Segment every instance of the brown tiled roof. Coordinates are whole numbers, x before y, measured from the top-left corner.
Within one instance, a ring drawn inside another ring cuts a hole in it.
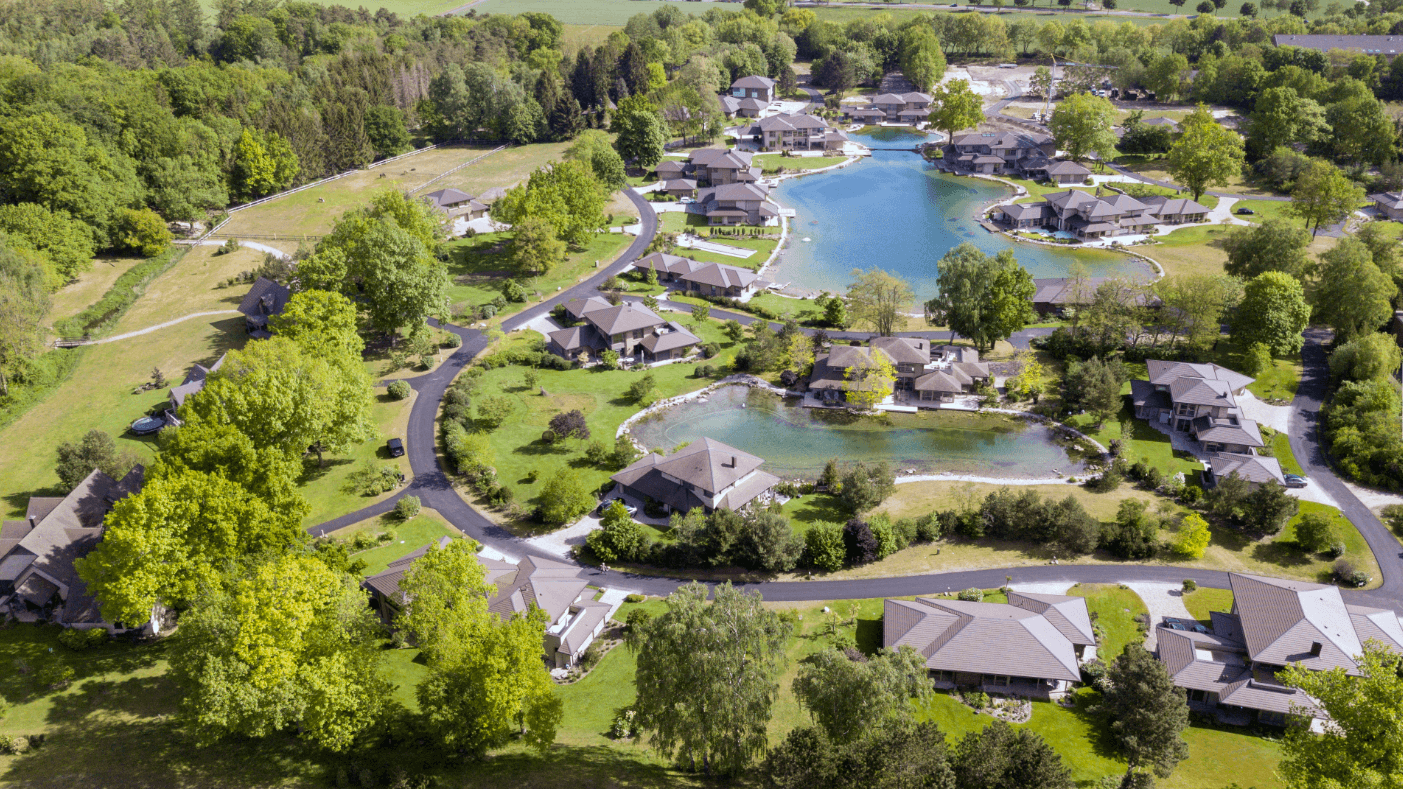
[[[734,287],[745,288],[754,282],[758,277],[753,271],[729,265],[711,263],[702,265],[694,270],[681,275],[681,280],[719,287],[729,288]]]
[[[1192,363],[1151,359],[1146,361],[1149,380],[1156,385],[1169,385],[1179,378],[1197,378],[1227,382],[1232,392],[1240,391],[1255,380],[1250,377],[1213,363]]]
[[[919,598],[914,601],[886,600],[884,610],[884,647],[911,646],[926,657],[926,665],[929,669],[1052,680],[1080,681],[1080,670],[1073,643],[1043,615],[1008,604],[980,603],[941,599]]]
[[[776,84],[775,80],[764,76],[750,75],[738,79],[732,83],[732,88],[766,89],[773,88]]]
[[[585,299],[573,298],[564,303],[565,311],[575,320],[581,319],[585,314],[597,310],[608,309],[615,306],[602,297],[594,296]]]
[[[876,337],[871,340],[871,346],[883,352],[895,363],[926,365],[930,362],[930,350],[929,341],[918,338],[894,337]]]

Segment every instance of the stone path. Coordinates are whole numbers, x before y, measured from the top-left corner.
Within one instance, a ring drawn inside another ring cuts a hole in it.
[[[1156,645],[1156,630],[1165,617],[1193,619],[1183,602],[1182,584],[1139,582],[1127,582],[1123,584],[1136,593],[1146,605],[1150,618],[1150,629],[1146,637],[1145,649],[1153,651]]]

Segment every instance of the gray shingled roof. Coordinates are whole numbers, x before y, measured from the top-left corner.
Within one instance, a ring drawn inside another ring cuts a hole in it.
[[[738,79],[731,84],[733,88],[767,89],[772,88],[776,85],[775,80],[764,76],[754,75],[750,75]]]
[[[1248,653],[1254,661],[1275,665],[1287,665],[1298,661],[1308,669],[1321,670],[1340,667],[1352,674],[1360,673],[1354,659],[1362,653],[1362,643],[1338,588],[1330,585],[1232,573],[1229,578],[1234,597],[1234,610],[1239,616]]]
[[[472,201],[474,196],[455,188],[449,188],[431,192],[425,195],[425,199],[434,207],[445,208]]]
[[[875,337],[870,342],[872,347],[883,352],[895,363],[926,365],[930,362],[930,349],[928,341],[920,338],[890,337]]]
[[[682,274],[680,278],[685,281],[725,288],[737,287],[744,288],[750,285],[758,279],[757,275],[750,270],[723,264],[710,263],[704,264],[693,270]]]
[[[1358,52],[1368,54],[1381,54],[1392,57],[1403,51],[1403,36],[1391,35],[1311,35],[1275,34],[1272,39],[1275,46],[1295,46],[1325,52],[1336,49]]]
[[[1065,595],[1044,594],[1010,591],[1007,596],[1010,605],[1042,614],[1064,635],[1074,644],[1086,646],[1095,646],[1097,642],[1084,598]]]
[[[1043,615],[1013,605],[926,598],[913,601],[886,599],[884,609],[884,647],[911,646],[926,657],[926,665],[929,669],[1079,682],[1080,672],[1074,644]]]
[[[1179,378],[1190,377],[1227,382],[1232,392],[1240,391],[1253,382],[1253,378],[1213,363],[1193,363],[1150,359],[1146,361],[1149,380],[1156,385],[1169,385]]]
[[[263,277],[259,277],[252,286],[239,305],[238,311],[256,322],[265,322],[268,316],[280,314],[291,296],[290,288]]]
[[[1255,483],[1268,483],[1273,482],[1284,485],[1285,480],[1279,460],[1271,457],[1230,453],[1215,453],[1208,458],[1215,478],[1225,478],[1234,474],[1247,481]]]

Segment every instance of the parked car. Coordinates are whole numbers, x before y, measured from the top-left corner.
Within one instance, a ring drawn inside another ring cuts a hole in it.
[[[1236,209],[1235,213],[1239,215],[1253,215],[1256,213],[1255,210],[1247,207],[1243,207]]]
[[[1208,628],[1196,620],[1171,617],[1166,617],[1160,626],[1173,630],[1203,633],[1209,633]]]
[[[1161,627],[1178,631],[1187,631],[1189,628],[1182,624],[1176,621],[1166,621],[1161,623]]]
[[[387,449],[391,457],[398,457],[403,456],[405,452],[402,440],[398,438],[390,438],[387,443]]]
[[[638,511],[637,507],[629,504],[622,499],[605,499],[599,506],[597,510],[597,514],[601,515],[611,506],[614,501],[619,501],[623,503],[625,510],[630,517],[636,517]]]
[[[1305,488],[1308,484],[1308,479],[1304,476],[1293,474],[1285,474],[1284,479],[1286,487],[1291,488]]]

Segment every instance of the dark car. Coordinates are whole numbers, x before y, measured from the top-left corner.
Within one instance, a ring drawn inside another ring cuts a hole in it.
[[[1240,208],[1236,209],[1235,213],[1239,215],[1253,215],[1257,212],[1253,209],[1245,207]]]
[[[398,438],[393,438],[388,440],[387,444],[387,448],[391,457],[396,457],[403,456],[405,453],[404,446],[402,440]]]
[[[1304,476],[1293,474],[1284,474],[1285,485],[1289,488],[1305,488],[1308,484],[1308,479]]]

